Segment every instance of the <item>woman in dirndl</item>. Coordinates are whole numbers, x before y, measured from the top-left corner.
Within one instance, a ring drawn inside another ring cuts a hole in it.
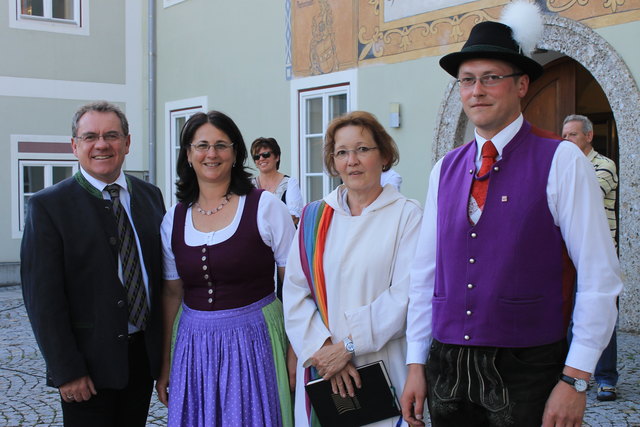
[[[182,130],[178,160],[177,204],[167,212],[161,227],[165,283],[163,294],[164,330],[163,368],[156,386],[159,398],[168,408],[168,426],[288,426],[293,424],[286,356],[288,344],[284,330],[282,304],[275,298],[274,267],[282,275],[295,229],[285,205],[267,191],[255,189],[245,168],[247,152],[241,133],[233,121],[223,113],[213,111],[192,115]]]

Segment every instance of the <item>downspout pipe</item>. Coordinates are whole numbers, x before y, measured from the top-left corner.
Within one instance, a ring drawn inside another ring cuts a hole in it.
[[[156,65],[157,52],[156,41],[156,11],[155,0],[148,0],[148,20],[147,24],[148,30],[148,101],[147,105],[148,111],[148,136],[149,140],[148,144],[149,154],[149,182],[156,185],[157,176],[156,171],[156,138],[156,76],[157,72]]]

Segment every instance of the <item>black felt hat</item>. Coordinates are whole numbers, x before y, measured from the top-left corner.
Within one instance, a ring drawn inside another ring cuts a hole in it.
[[[516,66],[528,75],[532,82],[542,75],[543,67],[534,60],[523,54],[519,45],[513,38],[511,27],[498,22],[484,21],[474,26],[467,41],[460,52],[450,53],[441,58],[439,62],[440,66],[451,75],[457,78],[460,64],[464,61],[471,59],[482,58],[503,60]]]

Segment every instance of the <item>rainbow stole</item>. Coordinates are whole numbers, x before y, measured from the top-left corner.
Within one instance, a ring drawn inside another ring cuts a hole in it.
[[[323,257],[328,230],[335,210],[320,199],[311,203],[305,207],[301,216],[301,224],[299,230],[299,248],[301,265],[309,286],[310,294],[316,305],[325,326],[329,327],[328,316],[325,278],[323,268]],[[320,425],[311,405],[308,396],[305,395],[307,413],[310,427]],[[314,367],[310,367],[305,370],[304,379],[306,383],[320,377]]]

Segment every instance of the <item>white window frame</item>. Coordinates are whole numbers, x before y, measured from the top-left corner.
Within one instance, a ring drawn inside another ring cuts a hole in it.
[[[11,217],[12,238],[18,239],[22,237],[24,222],[24,183],[23,166],[40,166],[44,165],[46,170],[46,166],[72,166],[73,170],[72,173],[76,173],[78,169],[78,163],[76,157],[71,153],[54,153],[44,152],[40,153],[24,152],[19,152],[19,142],[30,142],[50,144],[59,144],[63,143],[70,144],[71,136],[20,135],[11,135],[11,158],[13,159],[11,163]],[[45,188],[51,184],[50,173],[48,178],[45,172]]]
[[[165,168],[166,172],[165,187],[165,201],[171,206],[178,202],[175,193],[175,183],[177,178],[176,167],[177,162],[176,151],[179,146],[174,145],[174,141],[178,141],[181,129],[177,129],[174,125],[176,119],[182,117],[188,118],[192,115],[198,112],[202,112],[206,113],[208,110],[208,96],[197,97],[173,101],[165,103]]]
[[[81,35],[89,36],[89,7],[90,1],[86,0],[74,0],[74,17],[71,19],[61,19],[51,17],[52,10],[51,0],[44,0],[44,17],[21,14],[21,0],[9,0],[9,23],[10,27],[19,29]]]
[[[24,167],[33,166],[44,166],[44,189],[54,184],[52,175],[53,167],[72,167],[72,175],[78,171],[78,162],[71,160],[18,160],[19,182],[18,192],[19,190],[18,201],[19,207],[18,214],[19,218],[18,219],[19,230],[22,234],[25,219],[24,215],[25,209],[25,196],[28,194],[36,194],[34,193],[24,193]]]
[[[306,98],[320,95],[328,97],[333,94],[342,93],[347,93],[347,112],[357,110],[357,70],[354,69],[323,75],[297,79],[291,81],[290,91],[291,119],[292,126],[291,141],[291,172],[299,179],[302,195],[305,202],[309,202],[307,191],[306,177],[317,175],[306,172],[305,119],[306,115],[305,106]],[[323,198],[332,190],[331,178],[324,170],[323,177]],[[329,123],[328,118],[328,104],[323,101],[323,130],[321,135],[324,139],[324,134]]]

